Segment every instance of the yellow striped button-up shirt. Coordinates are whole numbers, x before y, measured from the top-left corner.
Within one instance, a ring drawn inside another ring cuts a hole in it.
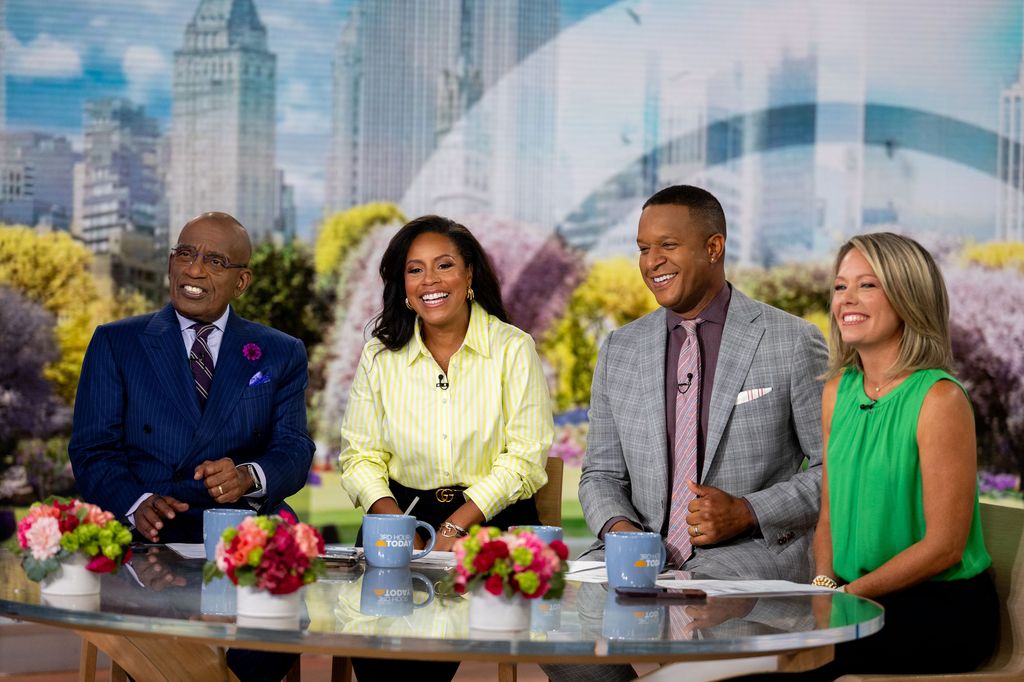
[[[545,463],[554,436],[550,398],[534,343],[530,335],[488,314],[479,304],[473,304],[465,341],[449,361],[446,391],[438,387],[441,369],[421,340],[418,321],[413,338],[401,350],[390,352],[375,338],[365,345],[353,383],[342,428],[343,446],[340,455],[343,487],[355,504],[367,509],[377,500],[390,495],[389,478],[406,487],[424,490],[454,486],[467,487],[465,493],[489,519],[514,502],[533,496],[546,482]]]

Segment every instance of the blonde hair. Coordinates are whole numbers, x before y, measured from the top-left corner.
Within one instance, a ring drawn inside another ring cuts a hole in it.
[[[913,239],[887,232],[856,235],[840,247],[834,263],[832,276],[834,281],[843,258],[855,248],[870,265],[879,281],[882,289],[903,325],[898,357],[888,372],[892,376],[921,369],[939,368],[952,373],[953,358],[949,328],[949,300],[943,276],[930,253]],[[847,367],[854,366],[863,371],[858,351],[843,342],[835,316],[830,314],[829,329],[829,366],[827,378],[835,377]]]

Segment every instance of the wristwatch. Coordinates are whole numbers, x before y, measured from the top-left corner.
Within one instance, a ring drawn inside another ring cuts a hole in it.
[[[243,495],[262,492],[263,488],[258,473],[254,464],[250,463],[246,463],[235,466],[237,470],[243,470],[247,472],[253,482],[252,489],[244,492]]]

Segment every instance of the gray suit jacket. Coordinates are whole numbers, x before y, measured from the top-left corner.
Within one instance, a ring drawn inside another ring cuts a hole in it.
[[[811,576],[810,541],[819,510],[822,451],[821,417],[822,375],[826,368],[827,352],[822,335],[813,325],[768,305],[755,301],[733,288],[724,328],[712,393],[701,481],[749,501],[757,515],[762,537],[739,537],[720,545],[698,548],[684,568],[717,577],[806,580]],[[603,343],[593,378],[588,443],[579,492],[586,520],[595,536],[609,519],[623,515],[648,531],[662,532],[670,509],[671,477],[665,420],[664,374],[667,332],[663,308],[612,332]],[[770,393],[736,405],[740,392],[771,387]],[[809,459],[808,469],[801,471],[803,458]],[[600,541],[590,551],[603,547]]]

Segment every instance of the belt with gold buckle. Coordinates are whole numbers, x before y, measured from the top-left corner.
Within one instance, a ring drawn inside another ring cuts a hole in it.
[[[439,488],[435,490],[435,499],[441,503],[449,503],[455,500],[456,494],[461,491],[451,488]]]

